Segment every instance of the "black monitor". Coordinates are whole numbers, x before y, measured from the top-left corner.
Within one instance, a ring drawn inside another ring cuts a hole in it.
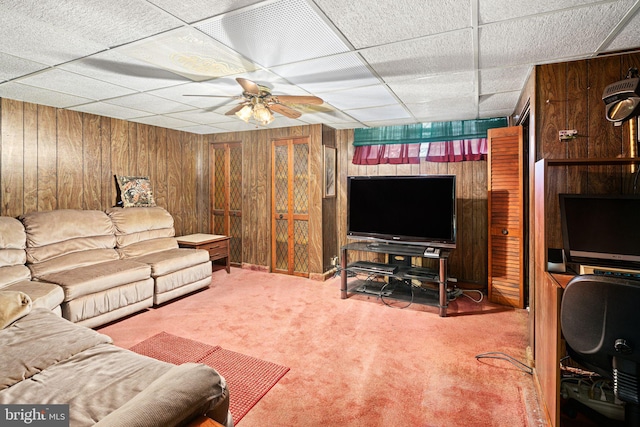
[[[574,194],[560,194],[559,198],[561,214],[563,241],[567,261],[572,263],[589,265],[636,268],[640,267],[640,197],[628,195],[596,195]]]

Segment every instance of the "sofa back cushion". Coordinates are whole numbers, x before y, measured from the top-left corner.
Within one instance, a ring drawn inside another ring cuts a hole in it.
[[[21,219],[26,231],[26,246],[27,264],[35,278],[48,274],[76,267],[90,265],[120,258],[115,249],[115,237],[113,224],[105,212],[97,210],[62,209],[52,211],[34,212],[23,215]]]
[[[24,280],[28,280],[32,277],[26,264],[26,254],[25,250],[26,244],[26,234],[23,224],[17,219],[12,217],[2,216],[0,219],[0,289],[14,283]]]
[[[122,258],[130,258],[177,248],[178,244],[175,238],[174,220],[170,213],[161,207],[144,207],[122,208],[117,207],[106,210],[115,228],[117,250]]]

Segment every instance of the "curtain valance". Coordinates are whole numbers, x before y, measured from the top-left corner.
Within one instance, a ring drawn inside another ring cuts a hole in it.
[[[483,119],[415,124],[370,128],[355,128],[353,146],[361,146],[391,144],[410,144],[487,138],[487,129],[505,127],[509,124],[506,118]]]

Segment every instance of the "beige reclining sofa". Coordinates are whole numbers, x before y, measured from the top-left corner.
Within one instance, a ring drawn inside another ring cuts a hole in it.
[[[64,292],[64,299],[61,305],[63,317],[73,322],[89,327],[93,327],[101,325],[152,306],[153,298],[153,283],[150,266],[143,263],[121,259],[115,248],[115,237],[114,226],[105,212],[97,210],[80,210],[65,209],[27,213],[20,218],[25,228],[27,265],[31,272],[32,280],[53,283],[61,287]]]
[[[157,305],[202,288],[209,286],[211,282],[212,266],[208,251],[200,249],[180,248],[175,237],[174,220],[170,213],[161,207],[138,207],[134,208],[111,208],[106,211],[115,226],[116,242],[116,249],[122,259],[144,263],[151,266],[151,275],[154,281],[153,303]]]
[[[61,304],[64,298],[64,293],[61,287],[51,283],[31,281],[31,273],[26,264],[26,236],[23,224],[15,218],[9,217],[0,217],[0,291],[20,291],[26,293],[30,298],[34,307],[46,308],[61,316]]]

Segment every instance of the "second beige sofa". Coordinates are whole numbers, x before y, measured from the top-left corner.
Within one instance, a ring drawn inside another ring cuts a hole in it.
[[[26,264],[30,270],[32,279],[55,284],[61,287],[64,292],[64,299],[61,305],[63,317],[73,322],[89,327],[98,326],[152,306],[153,302],[154,281],[151,277],[151,267],[145,263],[121,259],[115,248],[115,230],[112,222],[105,212],[97,210],[64,210],[58,210],[27,213],[20,218],[25,228],[26,236]]]

